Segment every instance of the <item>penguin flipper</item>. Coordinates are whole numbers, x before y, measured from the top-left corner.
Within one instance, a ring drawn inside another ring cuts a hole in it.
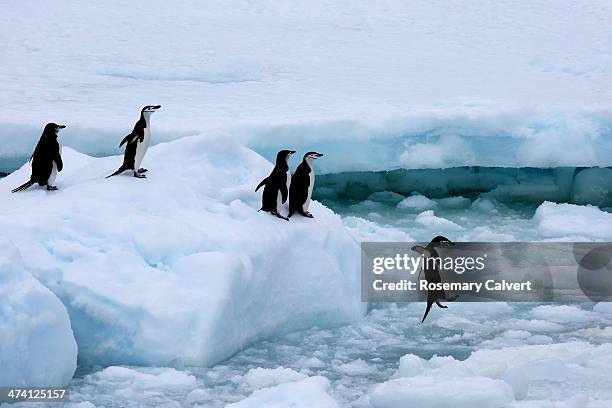
[[[288,190],[286,184],[286,183],[281,185],[280,190],[283,204],[287,201],[288,195]]]
[[[56,164],[57,170],[59,172],[61,172],[63,168],[63,162],[59,153],[59,151],[54,160]]]
[[[258,191],[258,189],[265,185],[268,181],[269,177],[266,177],[266,178],[262,180],[256,188],[255,191]]]
[[[135,140],[135,136],[133,133],[129,133],[131,134],[126,135],[122,141],[121,142],[119,146],[120,148],[123,144],[127,143],[131,143]]]
[[[448,308],[448,306],[443,305],[439,302],[437,302],[439,301],[435,302],[438,307],[443,308]]]
[[[427,302],[427,305],[426,310],[422,319],[421,324],[424,322],[427,316],[430,311],[433,304],[433,302]]]

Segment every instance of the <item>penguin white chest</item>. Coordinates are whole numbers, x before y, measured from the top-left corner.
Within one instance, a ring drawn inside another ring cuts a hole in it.
[[[56,164],[55,160],[53,160],[52,163],[52,168],[51,173],[47,182],[47,185],[52,186],[53,186],[58,173],[57,165]],[[58,139],[60,157],[61,155],[62,150],[62,146]]]
[[[279,189],[277,196],[277,210],[280,210],[282,203],[282,194],[280,190]],[[291,173],[289,169],[287,172],[287,180],[286,184],[287,188],[287,192],[289,191],[291,180]]]
[[[308,189],[307,198],[303,207],[304,211],[308,211],[308,210],[311,200],[315,179],[314,169],[311,168],[310,176],[310,180]]]
[[[136,151],[134,165],[134,170],[138,170],[149,146],[150,142],[150,128],[148,125],[144,130],[143,142],[137,141]]]

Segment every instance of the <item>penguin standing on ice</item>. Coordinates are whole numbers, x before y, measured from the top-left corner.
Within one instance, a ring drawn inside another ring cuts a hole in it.
[[[262,198],[262,206],[260,210],[265,211],[282,219],[289,220],[288,218],[281,215],[280,211],[281,205],[287,201],[291,175],[288,164],[288,159],[296,152],[291,150],[282,150],[277,153],[275,166],[270,175],[260,182],[255,191],[264,186]]]
[[[63,165],[61,154],[61,146],[58,140],[58,134],[59,130],[67,126],[53,123],[48,123],[45,127],[41,136],[30,159],[32,166],[32,172],[30,180],[22,185],[11,191],[13,193],[25,190],[37,183],[41,186],[47,186],[48,191],[58,190],[54,183],[58,172],[62,171]]]
[[[311,200],[315,179],[315,175],[312,162],[316,159],[324,155],[316,152],[309,152],[304,155],[303,161],[297,168],[292,178],[289,193],[289,212],[288,217],[290,217],[296,212],[308,218],[314,218],[312,214],[308,211]]]
[[[425,274],[425,278],[428,283],[441,283],[442,281],[438,267],[436,262],[427,262],[427,259],[435,258],[439,258],[439,255],[435,248],[439,246],[442,243],[454,244],[449,239],[443,236],[436,236],[426,247],[418,246],[413,246],[411,249],[425,256],[423,270]],[[446,308],[448,307],[441,304],[439,300],[450,301],[457,300],[458,294],[448,299],[444,290],[429,290],[427,293],[427,307],[421,322],[423,323],[431,309],[431,308],[434,303],[441,308]]]
[[[151,134],[150,129],[150,117],[157,109],[161,108],[161,105],[146,105],[141,111],[140,119],[136,123],[131,133],[126,136],[121,142],[119,146],[126,144],[123,163],[117,171],[105,178],[108,178],[117,175],[127,170],[133,170],[134,177],[141,178],[146,178],[145,172],[148,170],[139,167],[149,146]]]

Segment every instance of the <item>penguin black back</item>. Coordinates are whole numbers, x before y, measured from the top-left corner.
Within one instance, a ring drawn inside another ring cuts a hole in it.
[[[295,151],[289,150],[282,150],[277,153],[275,166],[269,176],[262,180],[256,188],[255,191],[264,186],[262,198],[262,206],[260,210],[268,212],[281,218],[285,218],[280,215],[280,210],[278,200],[280,194],[281,198],[281,202],[285,203],[288,197],[287,176],[289,170],[288,161],[289,157],[296,152]]]
[[[30,159],[32,166],[32,173],[29,181],[11,191],[14,192],[22,191],[37,183],[41,186],[47,186],[54,168],[54,164],[58,172],[63,169],[63,164],[61,156],[60,147],[59,143],[57,139],[59,130],[66,126],[53,123],[47,123]]]

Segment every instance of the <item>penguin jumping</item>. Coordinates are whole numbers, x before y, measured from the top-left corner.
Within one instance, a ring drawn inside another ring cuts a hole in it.
[[[18,187],[12,190],[12,193],[23,191],[37,183],[41,186],[47,186],[47,191],[53,191],[59,189],[54,184],[58,172],[62,172],[63,164],[61,156],[61,146],[58,140],[58,134],[59,130],[67,126],[53,123],[48,123],[45,127],[41,136],[30,159],[32,168],[32,173],[29,181]]]
[[[435,248],[442,243],[454,244],[449,239],[443,236],[436,236],[426,247],[418,246],[413,246],[411,249],[425,256],[423,269],[425,273],[425,278],[428,283],[441,283],[442,281],[436,262],[427,262],[427,258],[439,258],[439,255]],[[422,319],[421,324],[424,322],[434,303],[441,308],[446,308],[448,307],[441,304],[439,300],[449,301],[453,301],[457,299],[458,295],[448,298],[447,298],[444,290],[429,290],[427,293],[427,305],[426,310]]]
[[[133,170],[134,177],[141,178],[146,178],[145,172],[148,170],[139,167],[149,146],[151,134],[150,129],[150,117],[157,109],[161,108],[161,105],[146,105],[141,111],[140,119],[136,123],[131,133],[126,136],[121,142],[119,146],[126,144],[123,163],[117,171],[105,178],[108,178],[120,174],[127,170]]]
[[[277,153],[275,166],[270,175],[260,182],[255,191],[264,186],[262,198],[262,206],[260,210],[268,212],[271,214],[288,221],[289,218],[282,216],[280,212],[281,205],[287,201],[291,175],[288,164],[288,159],[296,152],[291,150],[282,150]]]
[[[288,217],[290,217],[296,212],[308,218],[314,218],[312,214],[308,210],[310,203],[315,180],[314,167],[313,169],[312,162],[316,159],[324,155],[316,152],[309,152],[304,155],[303,161],[298,166],[292,178],[289,193],[289,210]]]

